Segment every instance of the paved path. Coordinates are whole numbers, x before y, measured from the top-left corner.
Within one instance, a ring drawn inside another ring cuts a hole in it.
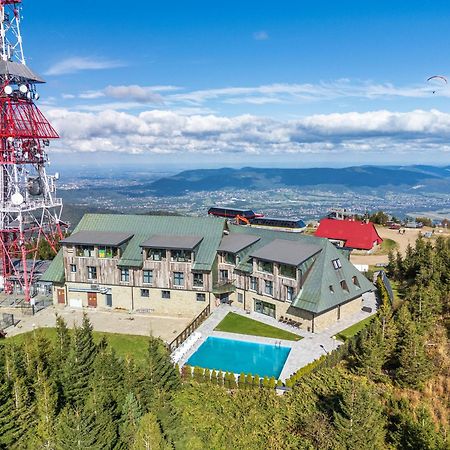
[[[202,325],[196,330],[203,335],[188,352],[183,357],[179,362],[180,366],[184,365],[191,356],[209,336],[223,337],[250,342],[254,342],[271,345],[280,345],[290,347],[291,351],[279,377],[283,382],[300,368],[317,359],[324,354],[333,350],[343,343],[332,338],[335,334],[368,317],[376,312],[376,302],[374,293],[369,293],[364,295],[363,305],[373,308],[371,313],[361,311],[347,318],[340,320],[326,330],[320,333],[312,333],[302,330],[297,329],[281,323],[270,317],[257,313],[253,312],[249,314],[238,308],[226,305],[220,305]],[[228,312],[233,312],[296,334],[304,338],[299,341],[293,341],[215,331],[214,328],[221,322]]]
[[[159,316],[152,314],[142,314],[113,311],[103,311],[86,308],[82,310],[68,307],[61,308],[52,305],[40,311],[34,316],[22,315],[18,309],[2,309],[0,312],[10,312],[14,314],[16,320],[20,321],[16,327],[10,327],[6,329],[7,336],[12,336],[30,331],[36,328],[43,327],[55,327],[56,313],[63,317],[68,326],[72,328],[75,324],[79,325],[81,323],[83,312],[87,313],[95,331],[136,335],[153,336],[161,338],[167,342],[172,341],[191,321],[193,317],[175,317]]]

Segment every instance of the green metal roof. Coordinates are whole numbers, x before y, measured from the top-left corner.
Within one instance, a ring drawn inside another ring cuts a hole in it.
[[[142,267],[141,243],[155,235],[192,236],[203,236],[198,248],[192,270],[210,271],[216,255],[216,250],[220,243],[225,225],[225,219],[206,217],[154,216],[136,215],[93,214],[85,214],[73,232],[84,231],[119,232],[135,234],[125,247],[122,257],[118,262],[119,266]],[[60,251],[42,278],[48,281],[59,282],[64,282],[64,272],[62,255]]]
[[[41,278],[42,281],[57,283],[63,283],[64,281],[63,253],[61,249],[52,261],[48,268],[44,273]]]
[[[133,238],[127,243],[122,256],[118,264],[122,266],[142,267],[141,243],[155,235],[192,236],[202,236],[193,266],[193,270],[208,272],[212,270],[223,234],[223,230],[227,226],[230,234],[236,233],[260,236],[259,240],[239,252],[240,262],[236,269],[248,273],[252,273],[251,254],[277,239],[297,241],[306,244],[313,244],[320,247],[320,251],[299,266],[305,276],[302,288],[292,303],[292,306],[315,313],[321,313],[357,297],[363,293],[374,290],[374,286],[350,263],[343,252],[338,249],[326,239],[297,233],[278,231],[245,226],[227,225],[225,219],[204,217],[124,215],[86,214],[73,232],[84,231],[126,232],[134,234]],[[43,276],[43,280],[58,283],[64,282],[64,274],[62,252],[60,251]],[[342,267],[336,270],[331,262],[339,257]],[[341,280],[347,281],[348,293],[341,286]],[[360,287],[356,287],[352,280],[353,276],[357,277]]]
[[[302,288],[292,303],[292,306],[306,310],[315,313],[321,313],[359,296],[363,293],[374,290],[374,285],[351,264],[348,260],[333,244],[326,240],[323,247],[306,278]],[[342,267],[336,270],[333,266],[332,261],[339,258]],[[340,284],[344,279],[348,287],[348,292],[343,289]],[[359,289],[353,282],[353,276],[357,277],[359,284]]]
[[[320,313],[346,302],[366,292],[374,290],[374,285],[367,280],[349,261],[346,254],[336,247],[326,239],[304,234],[263,229],[245,226],[229,225],[230,233],[247,233],[261,237],[261,239],[238,254],[241,261],[237,269],[248,273],[252,272],[251,258],[250,254],[272,242],[276,239],[299,241],[306,244],[313,244],[321,247],[321,251],[303,264],[299,266],[307,275],[302,288],[292,303],[292,306],[315,313]],[[339,258],[342,268],[335,270],[331,261]],[[340,284],[342,280],[346,281],[349,291],[348,293],[343,290]],[[352,280],[353,275],[357,277],[361,288],[357,289]],[[333,286],[334,294],[330,291],[330,285]]]

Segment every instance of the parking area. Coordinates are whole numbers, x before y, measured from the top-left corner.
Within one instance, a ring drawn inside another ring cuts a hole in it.
[[[150,314],[130,314],[126,312],[110,311],[102,311],[91,309],[85,309],[84,312],[86,312],[93,326],[94,330],[105,332],[159,337],[167,342],[171,342],[190,322],[193,318],[185,317],[172,317],[158,316]],[[81,323],[84,310],[71,308],[63,308],[50,306],[32,316],[22,314],[20,309],[6,309],[2,312],[9,313],[13,313],[16,321],[19,321],[15,327],[8,327],[6,330],[8,337],[27,332],[40,327],[54,327],[56,323],[56,314],[60,315],[67,323],[70,328]]]

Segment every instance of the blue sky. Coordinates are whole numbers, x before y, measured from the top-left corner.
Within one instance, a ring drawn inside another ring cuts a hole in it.
[[[446,85],[430,86],[425,80],[433,74],[450,75],[450,34],[448,30],[450,2],[409,0],[323,1],[200,1],[142,2],[129,5],[113,1],[41,3],[24,0],[22,26],[27,63],[46,78],[48,84],[41,88],[41,106],[60,132],[62,139],[53,145],[56,160],[85,160],[87,152],[92,159],[103,159],[106,154],[111,161],[146,161],[157,164],[222,165],[337,165],[375,163],[405,163],[421,162],[441,164],[450,162],[450,91]]]

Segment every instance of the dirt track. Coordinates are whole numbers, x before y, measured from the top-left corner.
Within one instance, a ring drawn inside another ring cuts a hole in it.
[[[421,232],[424,233],[431,230],[430,228],[416,229],[405,229],[405,234],[399,234],[398,230],[393,230],[383,227],[377,227],[379,235],[384,239],[392,239],[398,244],[398,248],[402,255],[404,254],[408,245],[409,244],[413,245],[415,241]],[[388,255],[384,254],[360,255],[352,254],[350,258],[351,262],[355,264],[362,264],[373,265],[381,263],[388,263]],[[450,234],[447,230],[443,235],[449,236]]]

